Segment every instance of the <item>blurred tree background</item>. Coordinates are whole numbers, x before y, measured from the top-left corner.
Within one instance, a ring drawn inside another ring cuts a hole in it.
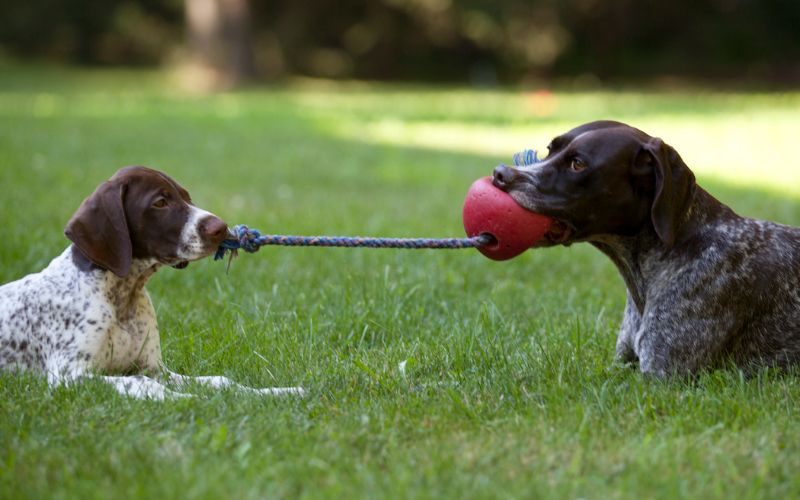
[[[221,86],[231,86],[252,79],[275,79],[291,75],[382,80],[467,81],[480,85],[562,77],[605,83],[611,80],[668,77],[723,80],[732,79],[792,83],[800,82],[800,0],[316,0],[312,2],[285,0],[259,1],[233,0],[28,0],[5,3],[0,21],[0,52],[11,57],[34,58],[87,65],[158,65],[191,64]]]

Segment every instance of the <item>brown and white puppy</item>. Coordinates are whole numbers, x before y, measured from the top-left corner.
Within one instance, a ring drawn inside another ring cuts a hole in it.
[[[139,375],[100,375],[139,372],[162,376],[168,381],[178,385],[195,382],[217,388],[229,387],[262,394],[303,393],[301,388],[250,389],[236,384],[224,377],[188,377],[171,372],[163,365],[154,307],[144,287],[148,279],[163,265],[185,268],[189,262],[212,254],[227,235],[227,226],[221,219],[193,205],[187,191],[165,174],[145,167],[122,168],[83,202],[69,222],[65,231],[72,244],[44,270],[0,287],[0,368],[27,369],[45,372],[51,385],[67,383],[89,376],[107,381],[121,393],[135,397],[161,399],[168,395],[184,395],[170,390],[154,379]]]
[[[616,358],[624,362],[638,362],[642,372],[663,376],[675,373],[694,373],[700,369],[717,367],[729,360],[744,368],[766,365],[784,367],[800,362],[800,229],[739,216],[696,184],[695,177],[672,146],[639,130],[619,122],[599,121],[582,125],[552,140],[548,157],[540,163],[518,168],[499,166],[494,170],[494,184],[509,193],[522,207],[556,219],[552,228],[542,241],[541,246],[589,242],[612,259],[627,284],[627,302],[617,342]]]

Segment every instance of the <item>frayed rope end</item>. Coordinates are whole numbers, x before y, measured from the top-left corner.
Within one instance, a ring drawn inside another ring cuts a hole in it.
[[[515,153],[513,157],[514,166],[525,166],[532,165],[541,161],[538,157],[537,150],[531,149],[525,149],[525,150]]]

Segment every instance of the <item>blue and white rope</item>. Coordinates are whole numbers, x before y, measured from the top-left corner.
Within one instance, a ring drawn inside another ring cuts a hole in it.
[[[261,246],[269,245],[294,246],[389,248],[416,249],[452,249],[473,248],[492,244],[496,242],[493,236],[486,234],[465,238],[386,238],[364,237],[322,236],[262,235],[258,230],[249,228],[245,225],[238,225],[229,230],[229,238],[223,241],[214,256],[214,260],[221,260],[229,251],[234,258],[239,250],[251,253],[258,251]],[[535,150],[529,149],[514,154],[513,159],[515,166],[526,166],[540,161]]]
[[[250,253],[256,252],[261,246],[269,245],[292,246],[340,247],[349,247],[420,249],[454,249],[471,248],[491,244],[495,241],[491,235],[485,234],[467,238],[386,238],[364,237],[319,236],[261,235],[259,231],[243,225],[238,225],[229,230],[231,236],[222,242],[215,255],[214,260],[222,259],[228,251],[235,253],[240,250]]]

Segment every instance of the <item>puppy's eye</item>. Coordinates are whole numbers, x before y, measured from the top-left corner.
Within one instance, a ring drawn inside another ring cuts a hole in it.
[[[154,208],[164,208],[168,206],[167,200],[163,198],[158,198],[151,206]]]
[[[586,163],[581,159],[576,157],[571,160],[569,169],[574,172],[580,172],[586,169],[587,167]]]

